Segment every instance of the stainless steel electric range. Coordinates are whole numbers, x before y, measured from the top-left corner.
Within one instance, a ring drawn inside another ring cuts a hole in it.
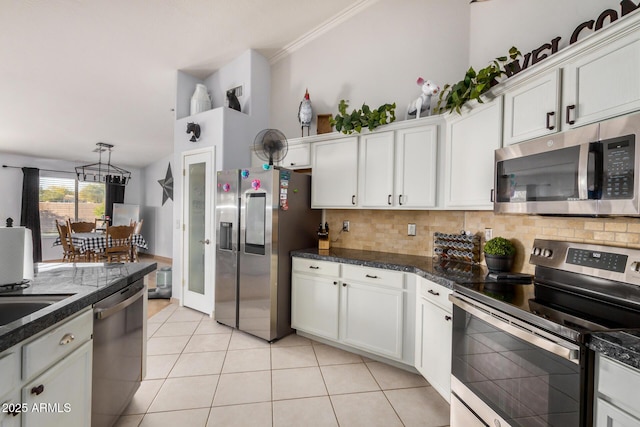
[[[537,239],[529,261],[536,266],[533,282],[499,281],[457,285],[449,299],[454,303],[453,327],[451,427],[485,426],[592,426],[595,353],[586,347],[591,332],[635,328],[640,327],[640,250],[635,249]]]

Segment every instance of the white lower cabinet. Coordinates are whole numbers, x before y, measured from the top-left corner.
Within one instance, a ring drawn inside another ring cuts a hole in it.
[[[451,393],[451,357],[452,335],[452,307],[448,299],[451,290],[419,277],[417,291],[415,363],[418,370],[446,401],[450,403]]]
[[[0,392],[0,427],[19,426],[25,427],[44,426],[86,427],[91,425],[92,365],[92,332],[93,312],[91,307],[67,320],[63,321],[7,350],[0,355]]]
[[[16,390],[1,398],[0,399],[0,427],[19,427],[21,424],[21,407],[20,393]]]
[[[338,340],[338,319],[339,295],[338,278],[319,277],[295,272],[292,275],[292,327],[301,330],[326,338],[334,340]]]
[[[594,423],[596,427],[640,427],[640,410],[637,393],[640,388],[640,371],[598,353],[596,360],[596,395]]]
[[[297,330],[400,362],[413,365],[413,349],[412,340],[407,338],[407,334],[413,335],[413,308],[408,310],[408,302],[415,304],[402,272],[343,264],[324,261],[316,261],[294,257],[292,263],[292,327]]]
[[[27,410],[22,414],[23,420],[22,427],[32,427],[50,425],[63,425],[67,427],[83,427],[91,425],[91,418],[90,414],[92,385],[91,381],[92,355],[92,341],[87,341],[79,348],[55,365],[50,368],[43,374],[25,385],[22,389],[22,401]]]
[[[343,339],[345,343],[382,355],[397,359],[402,359],[403,330],[403,319],[404,315],[403,304],[403,290],[384,288],[350,281],[342,283],[342,293],[341,297],[343,326]]]

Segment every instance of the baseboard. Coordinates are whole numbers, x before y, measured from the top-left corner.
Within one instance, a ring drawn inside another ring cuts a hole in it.
[[[159,261],[165,263],[172,264],[172,258],[164,257],[147,253],[139,253],[140,258],[148,258]]]

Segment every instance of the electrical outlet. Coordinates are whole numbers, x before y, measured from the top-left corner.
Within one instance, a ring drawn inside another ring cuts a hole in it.
[[[407,235],[410,236],[416,236],[416,224],[409,223],[408,226],[407,231]]]
[[[485,228],[485,241],[488,241],[492,239],[493,237],[493,232],[492,228]]]
[[[347,232],[349,232],[350,228],[350,222],[348,220],[344,220],[343,222],[343,226],[342,231]]]

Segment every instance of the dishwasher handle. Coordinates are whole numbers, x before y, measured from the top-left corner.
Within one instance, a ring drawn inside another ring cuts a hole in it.
[[[147,287],[143,287],[141,290],[125,300],[115,305],[108,307],[104,308],[100,308],[94,309],[95,316],[98,320],[107,318],[114,314],[121,311],[135,302],[139,299],[144,296]]]

